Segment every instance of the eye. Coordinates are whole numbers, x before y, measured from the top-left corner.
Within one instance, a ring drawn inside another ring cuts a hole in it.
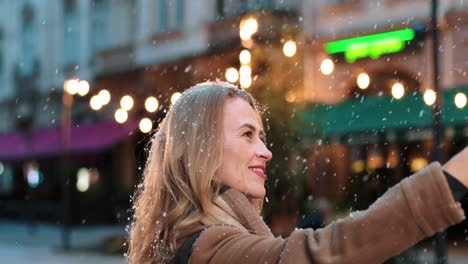
[[[249,131],[244,132],[242,136],[247,136],[245,137],[252,138],[253,136],[253,132],[249,130]]]

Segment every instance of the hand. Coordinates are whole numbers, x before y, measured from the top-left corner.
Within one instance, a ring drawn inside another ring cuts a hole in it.
[[[442,166],[443,170],[444,170],[450,174],[462,183],[468,188],[468,147],[465,147],[464,149],[453,157]]]

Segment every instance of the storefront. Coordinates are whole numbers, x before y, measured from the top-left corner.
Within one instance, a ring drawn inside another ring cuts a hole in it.
[[[306,150],[309,154],[309,188],[315,196],[333,197],[338,199],[355,200],[352,196],[367,195],[375,198],[390,186],[434,160],[433,151],[433,105],[436,97],[433,81],[433,55],[430,25],[422,18],[416,18],[399,24],[389,23],[376,24],[372,27],[364,22],[374,15],[363,8],[362,20],[355,21],[361,28],[340,23],[336,17],[322,17],[324,21],[336,26],[334,30],[342,33],[322,38],[319,44],[306,51],[305,62],[304,95],[309,102],[301,116],[304,124],[300,129]],[[447,159],[468,142],[468,108],[466,101],[468,79],[462,63],[466,61],[464,49],[464,37],[457,32],[467,25],[463,22],[466,12],[448,11],[444,14],[447,24],[440,29],[439,84],[442,97],[442,108],[443,160]],[[398,17],[399,13],[388,13],[394,15]],[[353,30],[345,30],[348,26]]]
[[[433,161],[433,130],[432,126],[433,118],[432,107],[428,105],[420,93],[406,95],[400,99],[384,95],[365,96],[330,105],[320,104],[310,106],[309,111],[303,111],[301,118],[304,123],[303,133],[302,137],[308,139],[315,166],[312,172],[320,171],[325,173],[318,174],[310,178],[315,179],[311,184],[312,190],[319,196],[329,196],[343,198],[353,194],[358,201],[360,196],[373,196],[366,198],[372,200],[379,196],[389,187]],[[458,94],[468,94],[468,87],[458,87],[444,90],[442,104],[443,160],[447,159],[468,143],[468,108],[465,103],[454,100]],[[372,177],[382,177],[379,179],[372,179]]]
[[[63,216],[63,197],[65,174],[69,175],[69,186],[68,190],[72,195],[72,213],[74,222],[103,222],[118,221],[120,217],[126,217],[121,211],[128,207],[130,193],[136,180],[136,165],[133,151],[136,137],[138,137],[137,124],[135,120],[120,124],[112,120],[91,124],[76,125],[70,130],[71,134],[69,148],[65,150],[61,142],[61,132],[58,127],[38,129],[27,134],[16,132],[0,135],[0,195],[1,199],[0,208],[0,217],[21,218],[35,220],[60,221]],[[68,152],[68,161],[64,167],[64,152]]]

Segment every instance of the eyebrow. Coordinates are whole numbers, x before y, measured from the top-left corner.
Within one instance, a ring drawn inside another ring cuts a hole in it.
[[[253,125],[249,123],[244,123],[244,124],[240,126],[238,130],[239,130],[246,127],[254,131],[257,131],[257,128]],[[259,135],[261,138],[265,138],[265,133],[263,129],[260,129],[259,131]]]

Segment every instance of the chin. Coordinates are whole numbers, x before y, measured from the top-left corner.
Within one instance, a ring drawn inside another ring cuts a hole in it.
[[[252,198],[257,199],[265,197],[266,193],[265,189],[261,190],[258,190],[250,192],[246,195],[250,198]]]

